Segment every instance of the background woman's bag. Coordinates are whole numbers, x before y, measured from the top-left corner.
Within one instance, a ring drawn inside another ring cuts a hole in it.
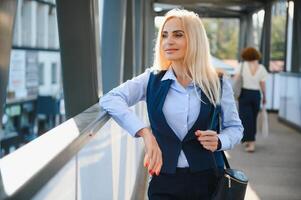
[[[262,105],[261,110],[259,113],[259,114],[257,118],[257,128],[261,133],[263,138],[267,138],[269,134],[269,128],[268,115],[265,105]]]
[[[214,193],[211,199],[214,200],[244,200],[248,182],[248,179],[244,172],[240,170],[234,169],[231,168],[227,159],[225,155],[224,151],[221,151],[224,161],[226,168],[225,170],[224,168],[223,174],[220,178],[218,175],[218,171],[216,161],[213,153],[211,153],[214,167],[216,176],[218,177],[218,182]],[[220,116],[220,109],[216,108],[214,111],[212,118],[212,121],[209,129],[212,130],[216,121],[215,120],[219,119],[219,122],[217,122],[219,125],[219,130],[220,128],[220,121],[221,123]],[[222,79],[221,81],[221,87],[222,85]]]
[[[269,131],[268,119],[268,115],[264,104],[261,111],[262,122],[261,131],[264,138],[268,137]]]
[[[243,85],[243,77],[242,73],[243,67],[243,62],[240,67],[240,72],[237,78],[234,80],[233,85],[233,90],[235,99],[238,99],[241,93],[241,92]]]

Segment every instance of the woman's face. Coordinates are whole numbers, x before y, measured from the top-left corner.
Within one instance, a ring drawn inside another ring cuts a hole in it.
[[[163,50],[166,59],[170,60],[171,61],[178,61],[183,60],[185,55],[187,46],[186,37],[184,31],[183,26],[179,18],[170,18],[165,24],[162,31],[162,40],[161,47]]]

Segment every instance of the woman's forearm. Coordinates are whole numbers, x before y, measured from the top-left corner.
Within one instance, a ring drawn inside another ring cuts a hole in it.
[[[260,84],[262,95],[262,103],[265,104],[266,102],[266,85],[264,81],[261,81]]]

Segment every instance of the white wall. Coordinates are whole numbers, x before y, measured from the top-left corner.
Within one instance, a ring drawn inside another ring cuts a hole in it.
[[[280,97],[279,116],[282,118],[300,127],[301,127],[301,79],[300,75],[298,76],[283,75],[281,76],[280,77],[280,82],[279,86],[280,92]]]
[[[38,55],[38,63],[43,63],[44,65],[44,84],[39,86],[39,94],[42,95],[48,95],[55,96],[60,95],[62,85],[61,84],[61,73],[60,56],[59,52],[39,52]],[[52,83],[52,69],[51,65],[52,63],[56,63],[57,65],[57,71],[56,73],[58,82],[55,84]]]

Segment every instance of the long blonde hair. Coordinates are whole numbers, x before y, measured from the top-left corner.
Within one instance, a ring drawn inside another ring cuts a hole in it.
[[[181,20],[184,29],[184,33],[186,38],[187,44],[187,50],[184,57],[183,63],[187,68],[187,74],[184,75],[188,76],[198,87],[200,87],[211,103],[216,106],[220,101],[220,84],[217,72],[211,65],[209,42],[208,41],[207,35],[202,22],[198,15],[196,13],[182,9],[173,9],[168,12],[165,16],[162,24],[159,30],[156,42],[154,54],[154,60],[153,67],[162,70],[167,70],[171,64],[171,61],[165,58],[163,50],[161,46],[162,42],[162,34],[163,28],[165,24],[169,19],[173,18],[177,18]]]

